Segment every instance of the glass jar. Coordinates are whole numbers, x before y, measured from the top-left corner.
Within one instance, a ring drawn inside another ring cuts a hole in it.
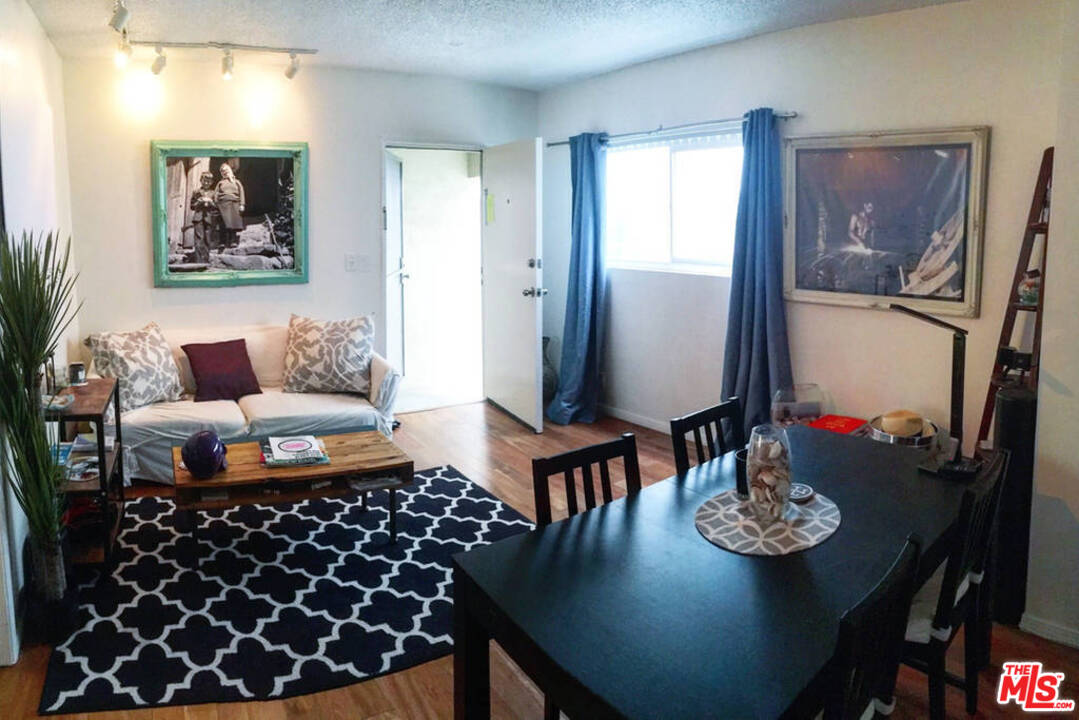
[[[776,392],[773,398],[771,406],[771,417],[772,423],[781,427],[786,427],[796,424],[808,424],[820,418],[823,413],[823,395],[818,385],[811,383],[804,383],[781,389]]]
[[[766,526],[785,518],[789,504],[791,482],[789,445],[785,430],[774,425],[764,424],[753,428],[748,446],[747,467],[747,476],[749,491],[749,504],[760,525]]]

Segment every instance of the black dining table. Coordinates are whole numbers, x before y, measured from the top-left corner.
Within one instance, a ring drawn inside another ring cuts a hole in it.
[[[843,517],[837,531],[820,545],[784,556],[747,556],[724,550],[708,542],[695,527],[695,512],[706,500],[735,485],[733,452],[623,498],[537,530],[456,555],[454,561],[455,719],[490,717],[489,642],[493,638],[567,715],[574,718],[771,718],[809,715],[820,701],[842,614],[878,584],[911,533],[922,542],[921,582],[945,559],[964,486],[917,470],[921,451],[799,426],[789,429],[793,481],[805,482],[837,503]]]

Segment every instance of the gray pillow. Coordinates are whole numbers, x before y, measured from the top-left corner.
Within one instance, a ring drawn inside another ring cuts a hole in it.
[[[338,321],[319,321],[292,314],[286,346],[283,388],[285,392],[347,392],[367,394],[370,386],[370,367],[373,350],[374,325],[369,317],[364,316]]]
[[[122,411],[127,411],[157,402],[179,400],[183,393],[179,372],[170,348],[156,323],[151,323],[141,330],[126,332],[108,332],[92,334],[85,341],[91,352],[95,369],[103,377],[114,377],[120,381],[120,403]]]

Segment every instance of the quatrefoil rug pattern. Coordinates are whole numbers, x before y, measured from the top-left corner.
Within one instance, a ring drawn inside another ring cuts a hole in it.
[[[449,466],[418,472],[413,485],[398,491],[398,544],[387,543],[388,496],[384,491],[371,494],[365,511],[354,496],[273,506],[253,506],[201,513],[197,537],[200,565],[194,567],[195,538],[175,528],[172,501],[146,496],[128,504],[114,571],[103,578],[90,571],[79,577],[80,629],[52,652],[40,705],[41,713],[77,713],[169,705],[280,698],[338,687],[429,661],[452,651],[452,554],[526,531],[533,526],[525,518]]]

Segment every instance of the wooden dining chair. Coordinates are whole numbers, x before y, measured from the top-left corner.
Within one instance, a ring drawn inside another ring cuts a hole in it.
[[[635,435],[627,432],[618,439],[570,451],[553,456],[533,459],[532,466],[537,525],[542,528],[552,522],[550,487],[550,477],[561,474],[564,480],[568,516],[576,515],[580,511],[576,475],[580,471],[584,510],[590,510],[600,504],[612,501],[613,493],[609,461],[619,458],[623,460],[627,496],[640,492],[641,484]],[[544,720],[558,720],[560,712],[556,705],[545,694],[544,711]],[[597,495],[592,465],[598,465],[599,491]]]
[[[737,450],[745,445],[741,405],[738,397],[732,397],[718,405],[670,420],[670,426],[677,474],[682,475],[691,468],[686,435],[692,432],[698,465],[732,450]],[[724,431],[723,420],[727,421],[729,434]],[[727,438],[733,438],[733,442],[728,446]]]
[[[594,509],[598,503],[610,502],[613,498],[609,461],[619,458],[623,458],[625,482],[628,496],[641,490],[641,483],[635,437],[633,433],[625,433],[618,439],[570,451],[553,456],[533,459],[532,463],[537,525],[541,527],[552,523],[550,487],[550,477],[561,474],[564,478],[568,516],[577,514],[581,506],[578,496],[576,474],[580,472],[584,509]],[[598,466],[599,493],[597,494],[592,468],[593,464]]]
[[[894,689],[902,652],[905,629],[915,587],[920,549],[918,542],[910,536],[889,570],[873,590],[842,616],[823,713],[823,720],[852,720],[871,716],[875,710],[887,714],[894,705]]]
[[[1008,458],[1005,451],[987,454],[985,463],[971,486],[964,492],[947,560],[914,596],[905,634],[903,663],[928,674],[930,715],[931,720],[942,720],[945,716],[945,690],[948,683],[965,690],[967,713],[974,714],[977,709],[978,674],[982,653],[988,654],[988,648],[981,647],[983,632],[978,632],[979,622],[991,623],[991,618],[979,618],[979,609],[985,605],[983,593],[991,591],[983,581],[991,544],[995,535],[994,527]],[[960,678],[945,671],[945,658],[948,648],[965,623],[965,678]]]

